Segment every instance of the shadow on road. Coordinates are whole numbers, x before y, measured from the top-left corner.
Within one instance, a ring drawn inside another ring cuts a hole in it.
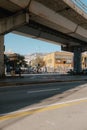
[[[83,82],[75,82],[67,83],[69,82],[65,83],[64,82],[62,83],[51,83],[47,84],[31,85],[27,86],[15,87],[7,89],[3,90],[5,89],[0,90],[0,114],[2,114],[12,112],[17,110],[22,109],[26,107],[30,107],[29,106],[43,102],[54,102],[58,101],[62,98],[64,98],[64,97],[69,95],[77,91],[80,91],[78,90],[82,88],[79,88],[79,86],[87,84],[86,83],[86,81]],[[43,90],[53,89],[54,87],[55,91],[51,91],[37,92],[37,90],[41,90],[45,89]],[[36,92],[36,93],[34,92],[35,90]],[[68,91],[71,90],[73,91]],[[29,93],[30,92],[32,93]]]

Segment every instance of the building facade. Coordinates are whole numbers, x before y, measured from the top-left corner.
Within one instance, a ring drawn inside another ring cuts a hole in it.
[[[44,56],[44,59],[47,70],[47,72],[54,72],[65,73],[71,69],[73,70],[73,53],[67,52],[52,52],[54,53],[50,53]],[[82,69],[83,69],[87,68],[87,53],[83,53],[82,56]]]

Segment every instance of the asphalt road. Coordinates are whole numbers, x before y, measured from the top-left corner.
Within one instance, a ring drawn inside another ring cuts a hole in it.
[[[21,86],[17,86],[11,87],[13,86],[8,87],[0,88],[0,114],[2,114],[11,112],[16,111],[20,109],[22,109],[26,107],[28,108],[34,106],[39,106],[39,105],[55,103],[55,102],[59,101],[72,93],[73,93],[79,89],[79,85],[83,85],[87,82],[83,81],[85,82],[72,82],[64,83],[66,82],[62,83],[49,83],[33,85]]]
[[[77,82],[57,83],[41,84],[37,85],[19,86],[17,86],[11,87],[13,86],[2,88],[4,87],[0,88],[0,130],[87,130],[87,85],[86,81],[81,81]],[[5,114],[8,113],[9,111],[9,114]]]

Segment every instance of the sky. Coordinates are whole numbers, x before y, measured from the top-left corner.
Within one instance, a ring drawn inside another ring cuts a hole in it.
[[[12,52],[24,55],[34,53],[38,52],[36,53],[47,53],[56,51],[60,51],[61,49],[61,47],[55,44],[50,43],[39,40],[38,40],[31,38],[26,37],[19,35],[14,34],[12,33],[8,33],[10,34],[6,34],[5,37],[5,42],[4,40],[5,48],[5,52]]]
[[[57,51],[61,51],[61,47],[59,45],[53,44],[49,42],[50,43],[46,42],[43,42],[43,41],[30,38],[19,35],[14,34],[12,33],[8,33],[10,34],[6,34],[5,37],[5,42],[4,40],[5,48],[5,52],[12,52],[17,53],[23,55],[34,53],[38,52],[39,53],[48,53]],[[79,0],[81,1],[85,4],[87,5],[87,0]]]

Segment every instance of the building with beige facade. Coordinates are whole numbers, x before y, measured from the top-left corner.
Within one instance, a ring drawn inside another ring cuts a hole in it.
[[[45,63],[47,70],[47,72],[54,72],[65,73],[71,69],[73,70],[73,53],[67,52],[55,52],[47,54],[44,56],[44,58]],[[82,56],[82,69],[83,69],[87,68],[87,53],[83,53]]]

